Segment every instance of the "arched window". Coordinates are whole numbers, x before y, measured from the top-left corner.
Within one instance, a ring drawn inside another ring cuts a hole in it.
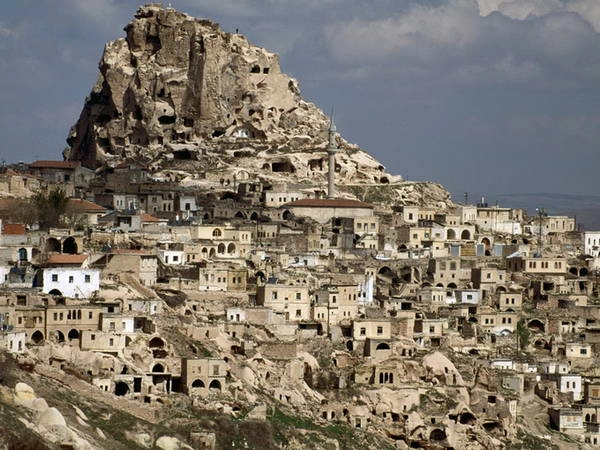
[[[221,229],[217,228],[215,228],[212,233],[212,236],[215,237],[220,237],[222,236],[222,232]]]

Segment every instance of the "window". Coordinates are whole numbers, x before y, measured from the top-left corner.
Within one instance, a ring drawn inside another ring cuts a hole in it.
[[[113,346],[114,344],[114,340],[115,339],[111,338],[109,340],[109,346]]]
[[[87,273],[84,277],[85,284],[86,283],[90,283],[91,281],[91,276],[88,274]]]
[[[296,311],[296,317],[301,317],[301,311],[302,310],[298,309]]]
[[[435,326],[430,326],[429,328],[429,332],[430,334],[434,334],[435,332]]]
[[[301,300],[301,293],[299,292],[297,293],[296,294],[296,300]]]
[[[382,326],[378,326],[377,329],[377,334],[379,335],[383,334],[383,328]]]
[[[95,337],[96,338],[95,334],[91,334],[90,339],[93,341],[95,341]]]
[[[278,296],[277,293],[278,295],[277,291],[272,291],[272,295],[271,296],[272,300],[277,300]]]
[[[68,282],[71,283],[75,282],[74,281],[74,276],[70,275],[68,278]]]
[[[93,317],[93,313],[94,312],[90,311],[88,313],[88,319],[92,319]]]
[[[580,349],[580,354],[583,355],[587,355],[587,349],[583,348]]]
[[[52,282],[58,282],[58,274],[52,274],[51,278]]]
[[[109,325],[109,330],[114,331],[115,329],[115,322],[110,322]]]
[[[366,334],[366,329],[365,327],[361,327],[360,330],[360,334],[361,336],[365,336]]]
[[[219,367],[220,366],[216,365],[214,366],[213,367],[213,376],[218,376],[219,374]]]

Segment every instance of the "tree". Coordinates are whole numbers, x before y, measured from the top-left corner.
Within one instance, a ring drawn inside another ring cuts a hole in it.
[[[524,319],[521,319],[517,324],[517,328],[516,332],[517,336],[517,349],[525,349],[529,344],[530,333],[528,328]]]
[[[61,217],[66,211],[68,203],[68,198],[64,190],[60,188],[55,189],[47,192],[39,192],[31,198],[31,205],[35,208],[37,219],[40,229],[46,229],[54,227],[58,227],[61,223]]]

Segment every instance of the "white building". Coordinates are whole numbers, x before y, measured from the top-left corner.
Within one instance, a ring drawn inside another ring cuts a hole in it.
[[[600,231],[585,231],[584,234],[584,253],[591,256],[596,257],[600,256]]]
[[[583,398],[582,379],[580,375],[568,374],[570,375],[561,375],[559,378],[558,386],[561,393],[565,393],[572,392],[574,401],[578,401]]]
[[[9,352],[19,354],[24,352],[25,348],[25,344],[27,340],[25,331],[0,331],[0,348],[4,348]]]
[[[176,250],[158,249],[157,254],[158,258],[166,265],[180,265],[184,264],[185,260],[185,252],[181,250]]]
[[[454,294],[456,299],[456,303],[473,304],[478,304],[481,299],[481,291],[478,289],[455,289]]]
[[[43,269],[43,282],[42,291],[47,294],[60,295],[72,298],[88,298],[92,296],[94,292],[99,291],[100,281],[100,269],[61,267]]]

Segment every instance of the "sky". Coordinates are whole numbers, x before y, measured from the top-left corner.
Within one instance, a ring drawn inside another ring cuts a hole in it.
[[[280,54],[282,70],[298,80],[304,97],[328,112],[335,107],[336,123],[341,134],[376,157],[389,171],[410,180],[439,181],[461,201],[465,191],[473,196],[518,193],[600,194],[600,0],[173,0],[173,8],[218,22],[225,31],[240,30],[252,43]],[[10,162],[60,158],[70,127],[76,122],[86,96],[96,80],[104,43],[124,36],[123,27],[131,20],[140,3],[128,0],[22,0],[4,4],[0,23],[0,159]]]

